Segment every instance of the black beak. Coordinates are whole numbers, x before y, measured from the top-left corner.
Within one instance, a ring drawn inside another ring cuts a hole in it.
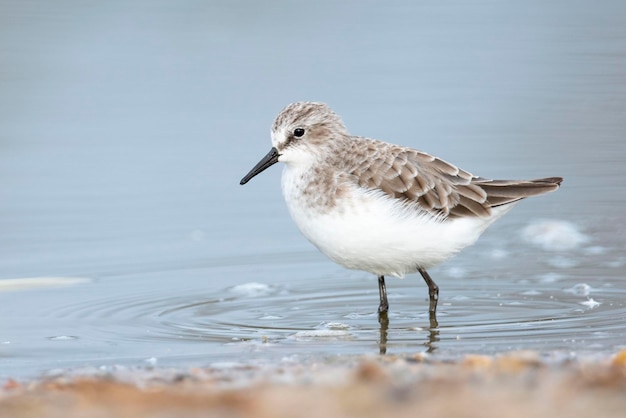
[[[280,155],[275,147],[272,147],[269,153],[263,157],[245,177],[240,181],[240,185],[244,185],[255,176],[271,166],[278,162],[278,159]]]

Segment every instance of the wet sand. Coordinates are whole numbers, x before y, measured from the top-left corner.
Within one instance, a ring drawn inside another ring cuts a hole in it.
[[[609,358],[588,360],[570,358],[556,362],[546,359],[535,352],[520,352],[491,357],[479,355],[468,355],[456,361],[443,361],[421,356],[396,358],[392,357],[356,358],[322,363],[282,365],[273,367],[237,366],[180,370],[163,369],[143,370],[119,370],[106,373],[80,374],[76,373],[26,382],[7,380],[0,391],[0,417],[136,417],[140,416],[173,417],[227,416],[232,417],[412,417],[416,415],[434,417],[552,417],[557,416],[580,417],[622,417],[626,408],[626,349]]]

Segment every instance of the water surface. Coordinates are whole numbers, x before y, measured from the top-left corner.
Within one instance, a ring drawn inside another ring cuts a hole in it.
[[[409,354],[426,352],[443,357],[531,349],[554,356],[607,355],[626,345],[624,228],[626,135],[626,6],[621,2],[578,1],[555,5],[532,1],[517,5],[488,2],[405,3],[347,2],[180,2],[97,3],[69,2],[5,2],[0,5],[0,237],[0,377],[31,376],[60,369],[120,365],[198,366],[227,362],[303,361],[361,354]],[[388,282],[391,309],[386,327],[377,321],[377,280],[366,273],[345,270],[325,259],[299,233],[290,220],[280,194],[278,166],[240,187],[238,181],[269,149],[269,126],[282,107],[294,100],[325,100],[342,116],[351,132],[423,149],[484,177],[507,178],[562,176],[567,180],[559,192],[523,202],[461,255],[430,272],[442,289],[437,329],[429,328],[425,286],[419,275]],[[553,226],[558,241],[549,241]]]

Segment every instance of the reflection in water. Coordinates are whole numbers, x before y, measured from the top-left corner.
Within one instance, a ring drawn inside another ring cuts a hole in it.
[[[439,334],[440,333],[439,326],[436,316],[436,312],[429,312],[429,324],[427,341],[422,344],[427,348],[426,353],[432,353],[436,351],[437,347],[436,343],[440,341]],[[389,331],[389,325],[390,321],[387,312],[377,314],[380,327],[378,343],[379,347],[379,354],[383,355],[387,353],[387,347]]]
[[[426,353],[433,353],[437,350],[437,346],[436,344],[439,340],[439,329],[437,328],[430,328],[429,330],[428,341],[423,344],[427,347]]]
[[[379,313],[378,319],[380,326],[380,335],[378,343],[379,345],[379,354],[386,354],[387,350],[387,342],[389,323],[388,314],[387,312]]]

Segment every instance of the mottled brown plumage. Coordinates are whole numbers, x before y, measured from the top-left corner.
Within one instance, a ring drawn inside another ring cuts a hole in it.
[[[514,202],[527,197],[534,196],[556,190],[562,181],[561,177],[555,177],[532,180],[493,180],[477,177],[447,162],[423,152],[366,138],[352,138],[363,143],[359,148],[364,152],[357,153],[361,163],[351,172],[360,186],[369,189],[380,190],[390,197],[405,200],[408,205],[417,205],[421,210],[446,218],[452,218],[466,216],[477,216],[486,217],[491,215],[491,208]]]
[[[310,202],[313,207],[322,205],[328,210],[336,201],[336,193],[341,190],[340,181],[346,181],[346,175],[359,186],[372,191],[379,191],[392,198],[398,199],[408,206],[442,219],[453,219],[467,216],[490,217],[493,208],[515,202],[527,197],[538,195],[556,190],[564,179],[555,177],[532,180],[492,180],[474,176],[470,173],[439,158],[418,150],[368,138],[353,136],[349,134],[339,116],[323,103],[297,102],[284,109],[275,120],[271,130],[277,131],[286,126],[307,126],[307,136],[303,141],[292,136],[290,131],[284,133],[288,139],[283,148],[294,146],[308,146],[313,153],[319,153],[322,149],[329,158],[320,160],[314,171],[326,174],[322,180],[315,175],[309,186],[323,195]],[[329,177],[327,173],[340,173],[342,178]],[[311,200],[312,193],[305,190]]]

